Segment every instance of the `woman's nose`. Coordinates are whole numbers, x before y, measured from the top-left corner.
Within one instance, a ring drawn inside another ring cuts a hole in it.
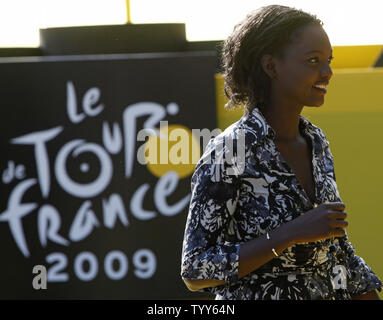
[[[333,73],[331,68],[328,64],[324,66],[321,71],[321,76],[323,77],[327,77],[329,79],[332,77]]]

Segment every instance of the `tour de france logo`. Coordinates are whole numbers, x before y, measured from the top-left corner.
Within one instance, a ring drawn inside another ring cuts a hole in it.
[[[30,259],[36,250],[48,250],[51,243],[63,249],[47,253],[43,261],[35,263],[40,266],[36,272],[42,272],[46,268],[47,282],[70,282],[70,270],[80,281],[93,281],[102,270],[109,279],[121,280],[130,272],[140,279],[148,279],[154,276],[158,265],[159,255],[154,248],[136,248],[130,256],[122,250],[112,249],[101,257],[96,248],[89,248],[79,253],[73,258],[69,258],[68,249],[73,243],[81,243],[95,232],[108,232],[113,230],[120,223],[128,230],[135,227],[134,221],[146,223],[161,216],[170,220],[186,210],[191,198],[190,181],[187,188],[181,186],[192,173],[206,145],[210,139],[220,133],[220,129],[192,129],[182,124],[170,123],[166,120],[180,114],[181,110],[176,100],[163,105],[154,101],[140,101],[125,106],[119,111],[113,110],[114,119],[102,116],[112,108],[104,103],[101,88],[91,87],[80,95],[74,81],[66,81],[66,90],[65,119],[57,118],[57,124],[46,127],[44,120],[31,132],[24,132],[8,138],[9,152],[5,167],[0,168],[2,188],[2,198],[0,210],[0,225],[3,235],[8,234],[14,241],[15,249],[26,259]],[[25,218],[36,219],[37,229],[26,231]],[[92,174],[88,181],[79,181],[76,177],[82,175]],[[63,216],[73,221],[63,229]],[[124,194],[124,182],[130,187],[129,194]],[[169,200],[170,196],[177,192],[177,200]],[[97,119],[101,127],[97,128],[92,122]],[[69,169],[70,165],[75,168],[75,174]],[[154,198],[149,205],[148,197]],[[93,163],[98,163],[96,170]],[[117,264],[117,270],[112,267]]]

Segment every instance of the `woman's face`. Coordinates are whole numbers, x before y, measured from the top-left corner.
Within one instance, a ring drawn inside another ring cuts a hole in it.
[[[317,86],[327,86],[332,75],[332,71],[330,67],[330,63],[332,59],[332,48],[330,42],[326,33],[320,25],[310,25],[305,27],[295,41],[286,48],[284,57],[281,59],[276,59],[275,67],[277,76],[274,80],[272,85],[274,86],[273,90],[274,94],[282,95],[282,98],[286,101],[304,106],[319,106],[323,104],[326,91],[325,87],[321,88]]]

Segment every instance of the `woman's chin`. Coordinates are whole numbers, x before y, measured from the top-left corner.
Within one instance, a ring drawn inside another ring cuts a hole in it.
[[[324,100],[320,101],[317,101],[306,104],[305,103],[305,107],[312,107],[316,108],[314,107],[318,108],[320,107],[324,104]]]

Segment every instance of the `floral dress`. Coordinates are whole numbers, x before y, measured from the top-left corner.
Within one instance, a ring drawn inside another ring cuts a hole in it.
[[[227,284],[201,289],[214,294],[216,299],[269,300],[293,299],[298,300],[313,299],[348,300],[375,289],[381,291],[382,282],[361,257],[355,255],[355,251],[347,236],[328,239],[290,246],[267,263],[238,280],[239,252],[241,243],[254,239],[271,231],[281,225],[298,217],[319,204],[327,202],[342,202],[337,187],[333,159],[327,139],[322,130],[299,114],[299,129],[302,135],[311,142],[313,174],[315,185],[315,203],[312,203],[290,167],[284,160],[274,144],[275,133],[258,108],[255,108],[216,137],[210,140],[194,171],[191,184],[192,194],[185,230],[182,249],[181,276],[188,279],[210,279],[225,280]]]

